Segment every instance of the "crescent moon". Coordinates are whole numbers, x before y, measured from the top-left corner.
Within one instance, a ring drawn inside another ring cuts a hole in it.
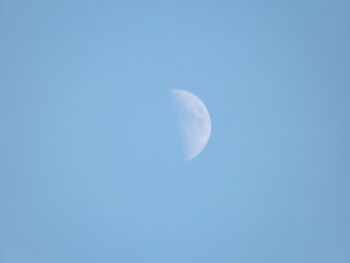
[[[171,90],[172,97],[176,107],[178,113],[178,117],[180,128],[183,145],[184,160],[187,161],[192,159],[199,155],[203,151],[207,144],[209,140],[211,132],[211,119],[207,108],[203,102],[198,97],[191,93],[185,90],[180,89]]]

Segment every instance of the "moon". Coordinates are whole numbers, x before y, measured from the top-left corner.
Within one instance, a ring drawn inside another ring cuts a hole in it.
[[[207,144],[209,140],[211,132],[211,119],[207,108],[203,102],[195,95],[188,91],[180,89],[175,89],[170,91],[178,114],[179,125],[182,139],[183,147],[183,152],[184,160],[188,161],[196,157],[203,151]]]

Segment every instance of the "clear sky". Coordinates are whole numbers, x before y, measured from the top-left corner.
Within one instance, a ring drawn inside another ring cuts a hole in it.
[[[350,15],[350,1],[260,1],[164,1],[0,0],[0,263],[7,263],[116,263],[290,263],[350,263]],[[188,162],[182,162],[180,140],[169,94],[170,89],[185,89],[197,95],[206,103],[212,119],[212,134],[207,147],[197,158]]]

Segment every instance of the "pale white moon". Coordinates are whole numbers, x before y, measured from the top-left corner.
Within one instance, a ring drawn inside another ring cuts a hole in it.
[[[174,101],[178,114],[182,140],[183,142],[184,158],[185,162],[194,158],[203,151],[207,144],[211,133],[211,121],[209,113],[204,103],[196,96],[188,91],[179,89],[174,89],[176,90],[171,90],[172,97]]]

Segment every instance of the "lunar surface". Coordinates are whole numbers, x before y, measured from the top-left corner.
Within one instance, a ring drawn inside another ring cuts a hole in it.
[[[204,103],[196,96],[188,91],[179,89],[174,89],[176,90],[171,90],[172,97],[178,114],[178,118],[179,124],[183,145],[183,156],[185,161],[191,160],[197,156],[203,151],[207,144],[211,133],[211,121],[209,113]]]

